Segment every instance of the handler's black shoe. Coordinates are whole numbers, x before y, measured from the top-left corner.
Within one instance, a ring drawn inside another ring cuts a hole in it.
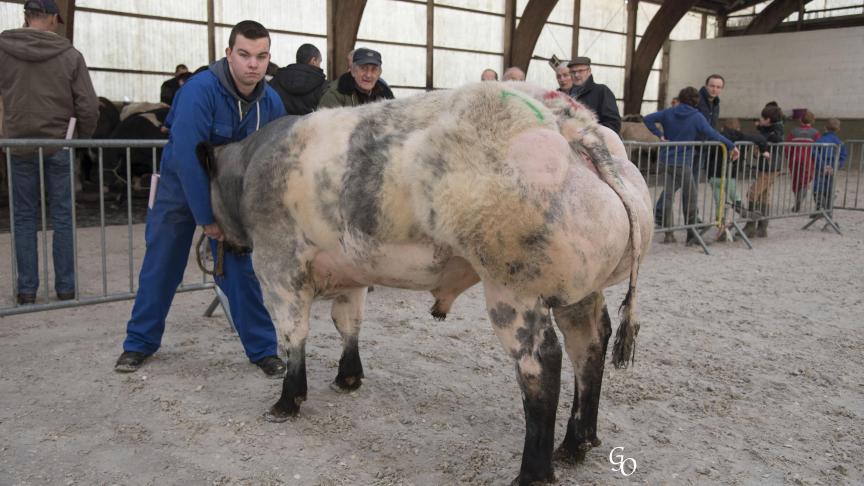
[[[143,364],[146,358],[150,356],[143,353],[130,351],[124,351],[116,362],[114,370],[117,372],[125,373],[137,371]]]
[[[36,299],[36,293],[19,293],[16,297],[18,305],[27,305],[34,304]]]
[[[286,371],[286,366],[279,357],[274,355],[275,356],[268,356],[254,363],[269,377],[278,378],[282,378]]]

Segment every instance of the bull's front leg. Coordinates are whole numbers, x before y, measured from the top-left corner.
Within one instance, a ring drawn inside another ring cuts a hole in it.
[[[261,287],[266,290],[265,301],[269,303],[277,334],[287,353],[287,369],[280,398],[265,415],[265,419],[272,422],[282,422],[298,414],[300,405],[307,398],[307,378],[305,360],[305,342],[308,335],[310,310],[313,299],[312,291],[305,289],[296,289],[279,285],[273,286],[265,284]],[[261,282],[268,282],[263,277]]]
[[[531,298],[517,296],[508,288],[484,282],[487,310],[497,335],[504,347],[515,361],[518,382],[521,388],[526,425],[526,431],[520,473],[513,483],[521,486],[555,481],[552,461],[556,412],[559,396],[562,353],[553,327],[549,309],[538,296]]]
[[[338,392],[349,392],[357,389],[362,385],[363,371],[362,364],[359,353],[358,341],[361,322],[364,314],[367,286],[347,290],[334,299],[331,310],[331,316],[337,329],[341,336],[343,344],[343,351],[339,363],[339,368],[337,376],[331,385],[332,389]]]
[[[611,332],[611,324],[603,293],[597,292],[575,304],[553,309],[555,320],[564,337],[565,349],[573,365],[575,378],[574,399],[565,437],[555,454],[555,459],[575,463],[583,461],[587,451],[600,445],[601,441],[597,436],[597,421],[601,388],[604,369],[604,361]]]

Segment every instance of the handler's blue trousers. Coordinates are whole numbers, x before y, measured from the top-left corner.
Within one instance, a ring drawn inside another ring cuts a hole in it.
[[[177,174],[163,168],[154,205],[148,214],[145,232],[146,250],[139,278],[139,286],[123,346],[124,350],[152,354],[160,347],[166,317],[178,286],[182,282],[196,226]],[[228,298],[232,317],[248,358],[254,362],[268,356],[277,355],[277,341],[273,323],[263,303],[260,285],[254,273],[250,255],[237,255],[226,251],[223,265],[225,277],[217,278],[216,282]]]

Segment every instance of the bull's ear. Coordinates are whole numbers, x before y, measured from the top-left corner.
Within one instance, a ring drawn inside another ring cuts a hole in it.
[[[217,167],[216,166],[216,160],[213,146],[207,142],[201,142],[196,147],[196,155],[210,179],[214,179],[216,176]]]

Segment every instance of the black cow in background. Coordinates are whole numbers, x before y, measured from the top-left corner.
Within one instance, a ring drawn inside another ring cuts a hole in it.
[[[133,191],[143,191],[149,187],[149,175],[158,172],[162,149],[155,149],[155,156],[153,148],[131,148],[129,152],[131,175],[127,174],[126,148],[106,148],[104,152],[104,159],[105,181],[111,191],[116,194],[116,201],[123,201],[127,194],[126,185],[131,182]],[[164,124],[170,108],[163,104],[140,104],[124,107],[125,117],[121,115],[121,120],[112,133],[109,139],[118,140],[164,140],[168,138],[168,131]],[[143,107],[145,111],[137,111]]]

